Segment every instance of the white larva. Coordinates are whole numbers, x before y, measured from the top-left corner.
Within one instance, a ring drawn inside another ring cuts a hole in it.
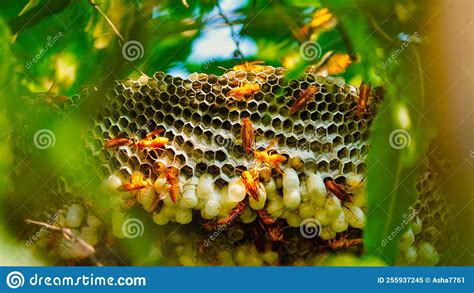
[[[315,207],[313,206],[309,203],[301,203],[298,209],[299,210],[299,214],[302,219],[312,218],[314,216],[315,212]]]
[[[199,179],[197,187],[197,196],[202,199],[206,199],[210,197],[214,192],[214,188],[213,179],[211,175],[209,174],[203,174]]]
[[[192,220],[192,211],[191,209],[183,208],[178,208],[175,215],[176,221],[177,223],[182,224],[187,224],[191,222]]]
[[[243,185],[242,181],[240,177],[238,178],[232,178],[229,183],[228,188],[228,201],[230,202],[237,203],[241,201],[245,198],[247,191],[244,184]]]
[[[348,222],[351,227],[358,228],[362,229],[365,225],[365,215],[363,211],[359,207],[355,206],[350,206],[352,207],[348,207],[344,208],[346,215],[348,218]]]
[[[176,207],[168,206],[167,207],[166,205],[162,207],[160,213],[162,213],[168,217],[169,218],[173,218],[175,216],[177,208]]]
[[[283,189],[285,189],[289,191],[299,189],[300,183],[297,172],[293,169],[291,168],[287,168],[286,170],[285,168],[285,173],[283,174],[282,181]]]
[[[345,216],[345,214],[342,210],[339,215],[332,221],[331,226],[332,230],[336,232],[337,233],[343,232],[343,231],[347,230],[348,226],[348,221]]]
[[[269,215],[274,218],[279,218],[282,214],[284,209],[284,205],[282,199],[278,197],[269,200],[266,210]]]
[[[233,208],[238,204],[234,202],[230,200],[229,201],[229,196],[228,185],[222,188],[220,192],[221,198],[220,203],[221,209],[219,215],[227,214],[228,212],[229,211],[233,209]]]
[[[282,214],[281,212],[280,218],[284,219],[288,219],[292,214],[293,216],[294,210],[291,210],[284,208]]]
[[[363,191],[359,192],[353,194],[353,202],[354,206],[357,206],[362,208],[366,206],[367,206],[367,194],[364,189]]]
[[[158,200],[157,196],[153,187],[147,187],[149,188],[144,188],[138,191],[137,198],[137,200],[143,207],[148,213],[152,212],[156,207]]]
[[[89,214],[86,219],[87,225],[91,227],[99,227],[103,225],[103,224],[101,220],[95,216],[91,214]]]
[[[294,213],[286,219],[289,226],[294,227],[298,227],[300,226],[302,222],[302,218],[300,217],[298,213]]]
[[[207,199],[204,209],[207,215],[212,216],[210,217],[215,217],[219,214],[220,208],[221,210],[220,202],[221,196],[220,198],[220,193],[213,191],[212,193]]]
[[[331,240],[336,238],[336,232],[334,231],[329,227],[324,227],[322,230],[320,235],[321,239],[326,240]]]
[[[240,220],[245,224],[247,224],[253,222],[257,217],[257,213],[251,209],[250,208],[246,208],[243,214],[241,215]]]
[[[300,191],[299,189],[288,191],[284,189],[283,192],[283,200],[286,207],[293,210],[298,208],[300,204],[301,200]]]
[[[85,215],[84,208],[80,205],[77,204],[73,204],[69,207],[66,218],[66,223],[68,227],[75,228],[80,226],[83,220]]]
[[[249,199],[249,204],[252,209],[257,210],[262,210],[265,205],[265,204],[267,197],[265,190],[265,189],[262,183],[260,183],[259,188],[259,197],[258,201],[252,198]]]
[[[102,186],[107,190],[114,191],[116,191],[121,185],[122,187],[122,179],[118,176],[114,174],[112,174],[104,181]]]
[[[307,188],[306,181],[301,181],[300,189],[301,199],[302,202],[309,202],[311,198]]]
[[[82,227],[81,231],[80,238],[87,242],[89,244],[93,246],[97,244],[99,240],[99,238],[98,231],[96,227]]]
[[[186,208],[193,208],[197,207],[198,203],[197,189],[197,185],[199,181],[200,180],[196,177],[192,177],[187,180],[186,181],[183,186],[182,198],[180,202],[180,206]]]
[[[159,225],[164,225],[168,224],[169,220],[169,218],[161,211],[158,213],[155,212],[153,215],[153,219],[154,223],[158,224]]]
[[[265,185],[265,191],[269,200],[271,200],[278,197],[277,186],[275,181],[272,177]]]
[[[162,174],[155,180],[153,188],[154,186],[155,192],[161,197],[165,197],[163,196],[168,195],[168,188],[166,178],[164,174]]]
[[[315,217],[321,225],[328,225],[330,224],[332,220],[327,214],[325,209],[324,208],[316,207],[315,210]]]
[[[282,182],[283,186],[283,199],[285,206],[291,209],[296,209],[300,205],[301,199],[301,195],[299,185],[299,179],[297,173],[293,169],[287,168],[284,173]]]
[[[324,208],[326,213],[329,218],[334,219],[339,216],[342,211],[341,201],[335,196],[331,194],[332,195],[329,195],[325,203]]]
[[[323,179],[319,174],[309,173],[308,172],[306,179],[306,185],[311,199],[315,206],[319,207],[323,207],[327,197],[327,192]]]

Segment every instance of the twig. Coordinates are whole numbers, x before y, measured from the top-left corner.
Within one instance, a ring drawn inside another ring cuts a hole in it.
[[[53,232],[62,234],[64,238],[79,245],[84,253],[84,258],[90,258],[98,267],[103,265],[96,259],[95,255],[96,251],[95,251],[94,247],[89,244],[81,238],[75,235],[69,228],[65,228],[52,225],[42,222],[27,219],[24,221],[28,224],[32,224],[40,226],[45,228]]]
[[[187,0],[183,0],[181,1],[183,5],[187,8],[189,8],[190,7],[188,3],[187,4]]]
[[[240,48],[240,36],[237,35],[234,30],[233,26],[230,21],[223,12],[219,3],[218,1],[216,5],[219,12],[219,13],[229,27],[231,31],[231,35],[234,42],[236,46],[236,51],[239,56],[243,59],[245,59],[245,57],[241,51]]]
[[[98,4],[93,1],[95,0],[89,0],[89,3],[102,15],[109,24],[114,32],[123,42],[125,41],[123,37],[115,26],[110,19],[101,9]]]
[[[88,0],[91,5],[103,16],[114,32],[119,38],[122,42],[125,42],[125,40],[116,27],[110,19],[101,9],[98,4],[93,1],[95,0]],[[135,64],[130,61],[128,61],[132,68],[141,74],[148,77],[145,73],[136,67]],[[119,43],[121,46],[120,42]]]

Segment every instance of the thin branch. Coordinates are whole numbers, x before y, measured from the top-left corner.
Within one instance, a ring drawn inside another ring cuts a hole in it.
[[[103,265],[99,262],[98,262],[95,256],[96,251],[95,251],[94,247],[89,244],[81,238],[75,235],[69,228],[65,228],[52,225],[42,222],[27,219],[24,221],[28,224],[32,224],[40,226],[45,228],[53,232],[61,234],[66,239],[72,242],[76,243],[81,247],[84,252],[84,258],[90,258],[98,267]]]
[[[125,42],[125,40],[116,27],[110,19],[101,9],[98,4],[93,1],[95,0],[88,0],[91,5],[103,16],[114,32],[122,42]],[[137,68],[133,62],[129,61],[127,61],[132,67],[135,70],[141,74],[148,77],[144,72]],[[119,43],[121,46],[120,42]]]
[[[219,13],[229,27],[231,31],[231,35],[234,42],[236,46],[236,51],[239,56],[243,59],[245,59],[245,57],[240,49],[240,36],[236,34],[235,30],[234,30],[233,26],[230,21],[224,13],[219,3],[218,1],[216,5],[219,12]]]
[[[103,12],[98,4],[93,1],[95,0],[89,0],[89,3],[102,15],[109,24],[116,35],[124,42],[125,42],[124,38],[123,37],[110,19],[107,15]]]

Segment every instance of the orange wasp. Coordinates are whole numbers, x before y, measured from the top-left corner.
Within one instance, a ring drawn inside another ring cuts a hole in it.
[[[349,248],[347,247],[357,246],[363,244],[363,240],[359,238],[355,239],[348,239],[344,237],[340,239],[336,239],[328,241],[328,245],[331,249],[336,250],[343,248]]]
[[[258,151],[256,150],[254,151],[254,155],[255,159],[260,163],[257,164],[257,168],[262,163],[266,164],[270,167],[274,167],[280,174],[284,174],[279,165],[288,159],[284,156],[279,154],[269,154],[270,151],[276,143],[276,140],[273,140],[270,144],[266,149],[262,151]]]
[[[133,143],[134,142],[130,139],[122,137],[118,137],[110,139],[109,139],[105,141],[104,148],[106,149],[117,148],[121,146],[127,146]]]
[[[148,134],[147,134],[145,138],[135,143],[134,146],[141,149],[148,148],[154,148],[152,149],[158,148],[162,148],[169,143],[169,139],[165,137],[157,136],[157,135],[162,133],[165,129],[158,129],[154,131]]]
[[[131,175],[130,182],[128,183],[123,183],[121,187],[119,187],[123,190],[129,191],[133,191],[141,189],[152,186],[153,184],[151,180],[149,179],[144,179],[144,175],[142,173],[136,172]]]
[[[360,118],[367,112],[367,108],[371,94],[371,85],[366,83],[362,81],[359,90],[358,104],[355,108],[355,115],[359,118]]]
[[[252,83],[250,84],[241,85],[238,87],[234,88],[230,90],[227,94],[228,97],[232,97],[238,101],[239,101],[243,100],[259,91],[260,91],[260,85],[257,83]]]
[[[238,218],[244,213],[246,206],[245,202],[243,201],[242,201],[237,204],[237,205],[231,212],[228,216],[217,221],[217,225],[228,225],[235,221]]]
[[[251,153],[253,148],[254,148],[255,142],[255,133],[253,129],[252,124],[249,118],[244,118],[242,121],[241,135],[242,145],[244,149],[247,154]]]
[[[338,198],[342,201],[344,201],[353,202],[351,193],[347,190],[348,188],[340,184],[336,183],[333,179],[329,178],[325,178],[324,181],[326,188]]]
[[[286,244],[289,242],[285,240],[284,239],[283,229],[282,229],[280,224],[268,225],[263,224],[265,223],[260,222],[260,224],[263,229],[267,234],[270,240],[274,242],[280,242]]]
[[[257,72],[261,72],[264,70],[264,66],[260,64],[264,64],[266,62],[258,60],[257,60],[255,61],[246,62],[243,64],[237,65],[233,67],[233,70],[235,71],[242,70],[240,71],[252,72],[250,71]]]
[[[306,105],[309,101],[313,99],[318,89],[315,85],[310,85],[304,92],[300,93],[299,97],[297,99],[293,104],[290,109],[290,114],[294,114],[295,113]]]
[[[263,224],[268,225],[274,224],[276,221],[276,219],[270,216],[267,211],[263,210],[258,210],[257,213],[260,219],[263,223]]]
[[[241,177],[242,182],[246,188],[248,195],[253,198],[253,199],[258,201],[259,199],[259,177],[257,172],[255,169],[251,169],[242,172]]]
[[[168,185],[169,183],[168,191],[169,191],[172,202],[176,204],[177,200],[178,197],[180,193],[179,186],[179,178],[178,180],[179,175],[179,171],[176,167],[172,166],[170,166],[166,168],[166,178]]]

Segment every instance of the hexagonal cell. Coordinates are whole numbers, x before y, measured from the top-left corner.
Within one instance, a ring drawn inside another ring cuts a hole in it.
[[[327,143],[323,143],[322,146],[322,150],[324,153],[328,153],[332,152],[332,144],[329,142],[325,142]]]
[[[321,119],[322,121],[327,123],[331,121],[332,121],[332,117],[331,113],[327,112],[326,112],[322,114]]]
[[[193,134],[193,129],[195,132],[195,130],[192,124],[188,122],[184,126],[183,131],[187,136],[191,136],[192,132]]]
[[[199,162],[201,163],[196,164],[196,173],[199,173],[197,174],[201,175],[207,172],[208,166],[203,162]]]
[[[329,166],[331,170],[335,171],[339,171],[341,169],[342,165],[341,161],[338,159],[334,159],[330,161]]]
[[[324,160],[317,162],[317,171],[322,172],[327,172],[329,168],[329,162],[328,162]]]
[[[315,153],[320,153],[322,148],[322,144],[321,143],[317,141],[313,141],[310,146],[311,150]]]
[[[353,173],[355,170],[355,165],[351,162],[350,161],[345,163],[344,162],[343,169],[343,173],[346,174]]]
[[[327,131],[328,135],[332,135],[337,133],[337,129],[338,129],[336,125],[335,124],[331,124],[327,129]]]
[[[281,128],[283,124],[282,120],[278,117],[275,117],[272,122],[272,127],[274,130],[278,130],[281,129]]]

